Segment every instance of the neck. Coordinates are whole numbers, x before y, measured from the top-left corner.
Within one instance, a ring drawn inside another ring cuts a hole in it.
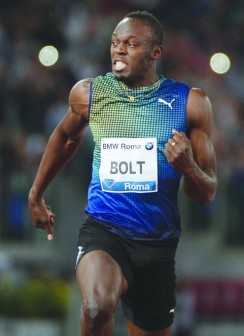
[[[137,81],[129,80],[126,78],[117,79],[120,81],[125,85],[130,88],[145,87],[150,86],[158,82],[159,78],[157,74],[154,74],[151,78],[138,80]]]

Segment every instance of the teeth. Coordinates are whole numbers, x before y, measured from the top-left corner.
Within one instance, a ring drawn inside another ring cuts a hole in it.
[[[125,68],[126,64],[124,62],[120,61],[116,61],[115,66],[115,70],[123,70]]]

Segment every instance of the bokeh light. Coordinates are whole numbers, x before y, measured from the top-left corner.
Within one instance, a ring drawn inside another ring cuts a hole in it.
[[[216,73],[220,74],[224,74],[229,71],[231,64],[229,57],[226,54],[222,53],[216,53],[211,57],[210,62],[210,66],[212,70]]]
[[[40,50],[39,55],[39,61],[40,61],[42,65],[47,66],[51,66],[55,64],[58,60],[59,56],[58,50],[53,46],[48,45],[50,46],[45,46]]]

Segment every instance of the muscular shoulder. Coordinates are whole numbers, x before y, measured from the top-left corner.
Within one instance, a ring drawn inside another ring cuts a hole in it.
[[[88,117],[88,109],[90,97],[90,86],[93,79],[88,78],[90,79],[84,79],[76,83],[73,87],[70,92],[69,99],[69,104],[72,111],[84,117]]]
[[[197,127],[205,128],[205,130],[208,130],[212,125],[212,108],[211,103],[208,97],[205,92],[201,89],[197,88],[192,88],[189,93],[189,95],[187,105],[187,126],[188,130],[194,128],[199,128]]]

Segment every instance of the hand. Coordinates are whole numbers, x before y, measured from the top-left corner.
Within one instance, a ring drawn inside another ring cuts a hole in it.
[[[50,206],[46,204],[43,198],[37,201],[34,201],[29,198],[29,208],[33,224],[36,228],[39,228],[47,231],[47,235],[48,240],[52,240],[53,238],[53,226],[55,222],[55,215],[52,211]]]
[[[192,149],[191,144],[191,142],[184,132],[181,132],[174,130],[171,132],[173,133],[173,137],[169,139],[167,143],[165,144],[165,148],[164,153],[169,163],[177,170],[183,173],[184,173],[188,170],[194,166],[194,161]]]

